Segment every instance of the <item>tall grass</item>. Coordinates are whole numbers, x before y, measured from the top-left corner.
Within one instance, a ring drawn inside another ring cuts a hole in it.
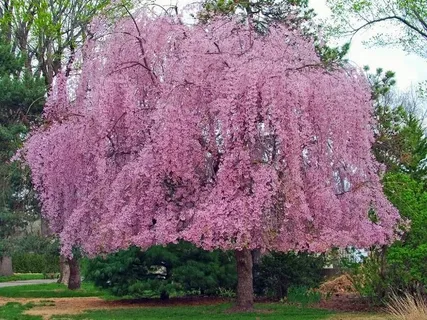
[[[387,305],[387,310],[393,320],[427,320],[427,302],[421,295],[415,294],[405,293],[402,297],[394,293],[391,297],[390,301]]]

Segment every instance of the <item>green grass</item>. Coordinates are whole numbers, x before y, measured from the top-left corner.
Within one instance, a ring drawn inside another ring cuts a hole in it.
[[[21,274],[17,273],[11,276],[0,276],[0,282],[20,281],[23,280],[34,280],[45,279],[45,276],[41,273],[23,273]]]
[[[29,309],[34,305],[30,304],[23,305],[19,303],[14,303],[10,302],[5,305],[0,307],[0,320],[7,320],[5,319],[12,320],[42,320],[42,316],[35,316],[25,315],[21,314],[26,310]]]
[[[69,290],[65,285],[56,283],[46,284],[31,285],[27,285],[11,287],[0,288],[0,297],[19,298],[49,298],[72,297],[90,297],[94,296],[103,297],[109,297],[108,293],[95,288],[93,284],[83,282],[81,288],[77,290]]]
[[[77,315],[68,315],[54,316],[50,319],[75,320],[130,320],[134,319],[155,320],[161,320],[165,319],[174,320],[227,320],[231,319],[236,320],[315,320],[325,319],[333,313],[327,311],[304,308],[280,304],[267,304],[257,305],[258,312],[246,313],[228,313],[227,310],[232,306],[229,304],[220,304],[222,305],[200,306],[193,306],[136,308],[101,310],[96,310]],[[43,318],[37,316],[23,315],[24,311],[34,306],[30,304],[24,305],[17,303],[9,303],[4,306],[0,307],[0,320],[6,319],[23,320],[38,320]]]
[[[331,313],[324,310],[306,309],[290,306],[274,304],[258,306],[259,312],[245,313],[228,313],[227,310],[232,306],[223,304],[214,306],[193,306],[144,308],[88,311],[82,314],[71,316],[56,316],[51,319],[58,320],[103,320],[107,319],[112,320],[131,320],[135,319],[154,320],[161,320],[165,319],[174,320],[257,320],[309,320],[326,319]]]

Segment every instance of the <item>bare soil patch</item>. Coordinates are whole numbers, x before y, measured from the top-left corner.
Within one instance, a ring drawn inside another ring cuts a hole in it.
[[[318,303],[313,306],[319,308],[337,311],[352,312],[382,312],[383,308],[379,306],[374,305],[368,300],[355,293],[338,293],[323,299]]]
[[[0,297],[0,306],[10,302],[17,302],[23,304],[31,303],[35,305],[34,307],[26,311],[25,314],[42,316],[43,320],[49,320],[52,315],[73,315],[82,313],[89,310],[102,309],[134,308],[172,306],[187,305],[200,305],[219,304],[228,300],[217,298],[191,297],[175,298],[167,300],[153,299],[116,300],[106,300],[96,297],[83,297],[61,298],[51,298],[47,299],[33,298],[4,298]]]
[[[231,301],[227,299],[204,297],[190,297],[172,298],[168,300],[152,299],[112,300],[107,300],[97,297],[47,298],[6,298],[0,297],[0,306],[10,302],[17,302],[22,304],[33,303],[34,307],[26,311],[25,314],[42,316],[43,320],[48,320],[54,315],[73,315],[82,313],[89,310],[131,308],[158,307],[200,305],[207,305],[218,304]],[[332,296],[312,306],[312,307],[344,312],[332,317],[333,320],[378,320],[387,319],[382,309],[373,306],[356,294],[352,293],[337,293]],[[266,314],[272,311],[266,310]],[[258,301],[261,302],[272,302],[270,301]]]

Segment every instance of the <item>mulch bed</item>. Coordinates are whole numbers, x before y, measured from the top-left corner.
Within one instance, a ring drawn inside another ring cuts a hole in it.
[[[352,312],[383,312],[383,307],[377,305],[373,305],[368,299],[361,297],[355,293],[337,293],[327,298],[323,298],[320,302],[313,305],[313,307],[337,311]]]

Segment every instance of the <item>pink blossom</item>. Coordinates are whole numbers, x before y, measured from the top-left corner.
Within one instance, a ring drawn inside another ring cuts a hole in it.
[[[43,211],[53,229],[60,237],[65,255],[70,253],[73,246],[80,247],[89,254],[113,251],[133,245],[146,247],[185,239],[207,249],[220,248],[226,249],[247,248],[323,251],[332,246],[366,246],[390,242],[394,236],[394,227],[400,218],[397,211],[385,198],[377,172],[379,168],[370,151],[373,138],[370,90],[364,75],[350,66],[329,71],[322,68],[312,41],[295,31],[279,25],[271,27],[267,35],[258,35],[250,25],[227,19],[219,19],[207,25],[186,26],[166,18],[152,18],[142,13],[135,18],[141,33],[136,30],[132,19],[124,19],[103,37],[102,19],[96,23],[98,37],[85,45],[82,55],[84,60],[74,99],[67,92],[67,82],[64,76],[58,77],[46,108],[46,125],[33,132],[25,145],[26,159],[32,170],[34,184],[40,195]],[[367,216],[370,209],[374,209],[379,221],[371,222]]]

